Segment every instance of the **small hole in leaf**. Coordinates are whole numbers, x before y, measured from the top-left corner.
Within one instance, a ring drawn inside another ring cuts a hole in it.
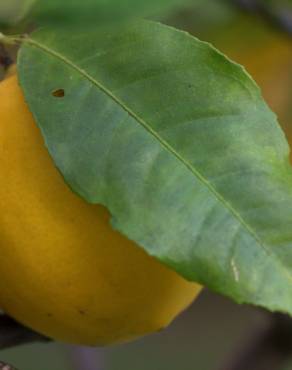
[[[54,91],[53,90],[52,94],[54,97],[61,98],[65,96],[65,90],[63,89],[58,89]]]

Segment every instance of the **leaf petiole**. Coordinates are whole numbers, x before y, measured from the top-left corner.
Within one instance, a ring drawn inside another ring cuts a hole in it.
[[[26,39],[28,35],[24,34],[9,36],[6,35],[0,32],[0,43],[1,43],[5,45],[13,45],[21,43]]]

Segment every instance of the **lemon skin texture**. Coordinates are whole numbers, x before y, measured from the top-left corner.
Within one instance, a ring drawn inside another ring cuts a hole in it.
[[[164,328],[184,309],[190,304],[202,288],[196,283],[188,282],[147,254],[136,244],[112,229],[109,223],[109,214],[105,208],[99,205],[90,205],[71,191],[54,165],[45,146],[41,135],[25,102],[16,76],[12,76],[0,83],[0,152],[1,170],[0,207],[1,211],[0,222],[1,251],[0,266],[1,273],[0,286],[0,305],[6,312],[20,322],[51,338],[67,342],[88,345],[104,345],[131,340],[135,338]]]

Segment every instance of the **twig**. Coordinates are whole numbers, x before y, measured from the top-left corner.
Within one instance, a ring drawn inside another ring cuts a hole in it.
[[[46,342],[51,340],[35,332],[18,323],[11,318],[6,315],[0,315],[0,349],[4,349],[8,348],[27,343],[36,342]],[[1,370],[1,366],[0,369]]]
[[[271,322],[270,326],[249,340],[247,347],[233,358],[228,365],[223,367],[222,370],[281,370],[292,357],[292,318],[283,314],[271,314]]]
[[[3,66],[6,71],[9,67],[9,66],[13,64],[13,60],[12,59],[6,50],[4,46],[0,43],[0,66]],[[1,370],[1,367],[0,369]]]
[[[270,24],[289,35],[292,36],[292,9],[288,8],[277,10],[272,7],[264,0],[228,0],[234,5],[247,12],[255,14],[260,17],[266,22]]]
[[[46,342],[51,340],[35,332],[18,323],[14,320],[6,315],[0,313],[0,349],[4,349],[8,348],[27,343],[38,342]],[[17,369],[8,364],[0,361],[0,370],[17,370]]]

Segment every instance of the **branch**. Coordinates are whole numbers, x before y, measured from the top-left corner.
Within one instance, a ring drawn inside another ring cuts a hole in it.
[[[5,71],[6,70],[10,67],[9,66],[13,64],[13,61],[9,54],[3,45],[0,42],[0,66],[4,67]],[[1,367],[0,369],[1,370]]]
[[[292,318],[286,315],[277,313],[270,315],[271,321],[269,327],[256,335],[249,341],[247,347],[234,358],[231,361],[228,366],[224,366],[222,370],[281,370],[292,357]]]
[[[35,332],[18,323],[14,320],[6,315],[0,313],[0,349],[4,349],[8,348],[27,343],[38,342],[46,342],[51,340]],[[17,370],[12,366],[0,361],[0,370]]]
[[[11,318],[6,315],[0,315],[0,350],[8,348],[27,343],[36,342],[46,342],[51,340],[35,332],[18,323]],[[0,369],[1,370],[1,366]]]
[[[286,33],[288,35],[292,36],[292,9],[288,8],[280,10],[276,10],[271,7],[265,0],[229,0],[232,4],[247,12],[252,13],[262,18],[265,22],[270,24],[279,30]]]

